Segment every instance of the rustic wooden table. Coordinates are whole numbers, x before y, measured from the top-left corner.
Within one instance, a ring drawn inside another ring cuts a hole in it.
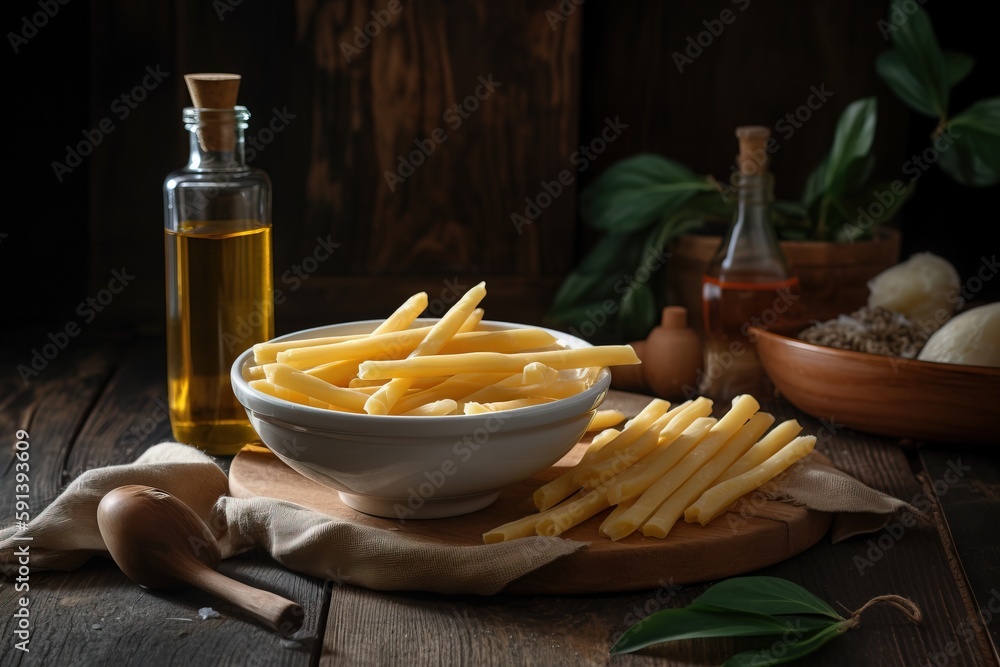
[[[377,592],[300,575],[282,568],[262,554],[251,553],[224,562],[220,569],[228,575],[299,601],[306,611],[305,629],[312,637],[291,643],[247,620],[236,610],[197,592],[160,593],[142,589],[126,578],[109,559],[99,557],[74,572],[30,572],[27,592],[18,589],[14,577],[0,578],[0,665],[532,665],[701,665],[721,663],[738,645],[729,640],[683,642],[616,657],[607,655],[614,638],[634,621],[659,609],[687,604],[711,583],[622,594],[472,597]],[[779,400],[766,407],[780,418],[797,417],[808,432],[820,434],[819,449],[842,468],[873,487],[932,508],[934,526],[889,526],[884,531],[834,544],[827,538],[802,554],[759,572],[794,580],[828,600],[853,610],[874,596],[891,593],[906,596],[922,606],[926,620],[914,626],[892,609],[877,607],[866,612],[862,625],[807,658],[802,665],[940,666],[997,665],[1000,640],[1000,464],[995,450],[939,445],[914,447],[817,422]],[[164,346],[161,340],[138,337],[74,339],[36,375],[23,382],[17,365],[30,364],[31,350],[47,343],[46,331],[7,331],[0,355],[0,433],[7,444],[0,489],[1,524],[13,522],[15,507],[14,445],[18,428],[26,430],[30,440],[30,512],[36,516],[69,481],[90,468],[133,461],[147,447],[171,437],[165,405]],[[30,653],[17,649],[19,620],[13,616],[24,596],[30,597]],[[208,605],[222,613],[221,619],[200,620],[197,610]]]

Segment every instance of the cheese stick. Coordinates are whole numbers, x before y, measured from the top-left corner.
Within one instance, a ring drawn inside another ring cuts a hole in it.
[[[572,503],[577,498],[569,498],[558,505],[545,511],[532,513],[520,518],[501,525],[483,534],[484,543],[490,544],[536,535],[536,527],[539,521]]]
[[[535,527],[535,532],[540,535],[547,536],[557,536],[588,519],[609,507],[606,491],[603,487],[598,487],[580,498],[548,514],[539,520]]]
[[[774,417],[767,413],[757,412],[733,436],[728,439],[722,449],[665,499],[643,526],[643,533],[648,536],[664,537],[668,534],[689,505],[711,486],[721,473],[752,446],[774,422]]]
[[[414,329],[410,329],[366,336],[362,338],[330,344],[288,349],[277,354],[277,361],[301,370],[338,361],[360,360],[373,358],[390,359],[401,358],[412,352],[430,331],[432,327],[420,327]]]
[[[620,434],[619,430],[612,428],[603,430],[592,438],[585,455],[591,455],[591,456],[604,446],[616,438]]]
[[[534,362],[540,362],[558,370],[636,364],[641,363],[633,348],[627,345],[606,345],[597,347],[511,354],[484,352],[434,356],[412,356],[405,359],[380,361],[374,360],[364,361],[359,367],[359,377],[363,379],[374,379],[391,378],[398,379],[477,372],[498,372],[517,373],[522,372],[525,365]]]
[[[559,379],[560,375],[556,369],[551,368],[540,362],[533,362],[526,365],[523,370],[520,379],[520,385],[532,385],[555,381]],[[513,377],[506,381],[500,384],[504,386],[514,386],[517,377]]]
[[[722,482],[742,474],[759,465],[779,451],[796,437],[802,431],[802,426],[793,418],[780,424],[773,429],[722,474],[716,483]]]
[[[265,372],[269,381],[277,385],[294,390],[348,411],[357,412],[363,411],[365,404],[369,397],[365,394],[359,391],[337,387],[288,366],[278,363],[265,365]]]
[[[445,399],[422,405],[402,414],[408,416],[439,416],[452,414],[456,412],[458,406],[455,400],[449,399]]]
[[[609,503],[618,504],[637,498],[657,480],[669,471],[703,439],[718,421],[713,417],[699,417],[692,422],[667,446],[659,450],[649,458],[644,466],[631,468],[616,479],[614,484],[609,486]]]
[[[658,420],[666,416],[667,423],[688,406],[690,402],[671,408],[671,402],[661,399],[653,399],[634,417],[625,424],[618,438],[614,439],[612,448],[586,455],[580,463],[596,464],[611,457],[618,450],[629,446],[651,427]]]
[[[675,415],[665,415],[666,419],[661,418],[656,425],[657,437],[652,439],[641,439],[624,448],[614,452],[614,456],[580,471],[575,480],[584,488],[592,488],[629,467],[649,454],[659,446],[666,446],[673,442],[695,419],[709,415],[712,410],[712,400],[700,396]]]
[[[463,410],[464,414],[482,414],[502,411],[537,405],[552,402],[554,399],[543,397],[533,397],[529,398],[524,398],[508,401],[488,403],[466,402],[463,406]]]
[[[588,453],[578,465],[568,470],[559,477],[536,490],[533,497],[536,507],[540,510],[548,509],[577,490],[581,485],[574,480],[582,466],[590,466],[612,455],[614,452],[604,453],[606,449],[627,446],[643,435],[654,421],[665,414],[671,403],[661,399],[654,399],[648,403],[638,415],[607,445]]]
[[[303,370],[308,374],[318,378],[331,384],[343,387],[349,385],[351,381],[357,377],[358,369],[361,360],[356,359],[354,360],[345,360],[335,361]]]
[[[684,512],[685,521],[698,523],[705,525],[721,514],[740,497],[758,488],[813,451],[817,438],[811,435],[797,437],[786,445],[778,452],[754,468],[737,476],[715,485],[707,490],[692,504]]]
[[[631,499],[622,502],[614,506],[614,508],[600,525],[598,531],[599,535],[603,537],[609,537],[607,533],[608,527],[613,525],[620,521],[621,516],[625,514],[630,509],[634,503],[636,499]]]
[[[372,335],[407,329],[427,306],[428,302],[427,292],[420,292],[411,296],[402,304],[372,332]],[[255,362],[259,364],[274,362],[278,352],[294,348],[322,345],[339,342],[346,340],[365,338],[368,334],[319,338],[292,341],[259,343],[254,346],[254,352]]]
[[[265,342],[254,344],[253,349],[255,363],[259,365],[275,362],[280,352],[292,349],[333,344],[354,340],[365,339],[370,334],[353,334],[351,335],[343,335],[274,342]]]
[[[600,431],[617,425],[625,420],[625,415],[621,410],[614,409],[597,410],[587,428],[587,432]]]
[[[332,344],[291,349],[278,353],[277,360],[296,368],[303,369],[345,360],[386,359],[400,359],[412,353],[430,330],[430,326],[370,336],[365,338]],[[503,353],[529,350],[556,341],[551,334],[541,329],[524,328],[498,331],[477,331],[457,334],[442,347],[439,353],[446,355],[485,351]]]
[[[463,333],[476,331],[485,314],[484,308],[475,308],[459,329],[457,333]]]
[[[400,362],[384,361],[365,361],[359,367],[359,376],[363,379],[378,379],[363,375],[362,368],[367,364],[411,363],[444,357],[434,357],[441,349],[458,331],[486,295],[485,282],[480,282],[465,293],[432,328],[408,358]],[[369,398],[364,407],[366,413],[378,415],[387,415],[396,402],[404,395],[411,384],[411,378],[390,373],[384,376],[392,379]],[[448,373],[431,373],[423,375],[453,375],[457,372]],[[498,354],[496,353],[472,353],[476,354]],[[455,357],[468,355],[449,355]],[[469,372],[466,368],[461,372]]]
[[[510,377],[506,374],[464,374],[450,377],[435,385],[401,399],[393,409],[394,413],[407,411],[426,403],[449,398],[460,402],[483,388]],[[420,386],[421,379],[413,379],[412,386]]]
[[[326,409],[337,409],[336,407],[329,404],[296,391],[275,385],[264,378],[263,380],[250,380],[249,385],[256,390],[274,397],[308,406]],[[260,371],[263,373],[263,366]]]
[[[644,483],[649,487],[638,487],[641,493],[632,508],[624,514],[615,526],[608,526],[607,533],[614,539],[619,539],[631,533],[646,520],[669,495],[712,457],[725,443],[749,418],[759,407],[757,401],[748,395],[743,395],[734,399],[733,406],[725,416],[713,425],[703,439],[674,466],[667,471],[655,470]],[[634,496],[618,492],[621,499],[627,499]]]

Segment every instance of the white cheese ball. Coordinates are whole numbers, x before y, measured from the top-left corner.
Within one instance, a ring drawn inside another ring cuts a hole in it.
[[[868,286],[869,290],[868,307],[879,307],[900,313],[927,331],[934,331],[954,314],[960,288],[960,278],[954,266],[946,260],[929,252],[916,253],[906,261],[888,268],[869,281]]]
[[[1000,367],[1000,302],[976,307],[955,316],[947,322],[928,339],[918,356],[918,360],[955,364]]]

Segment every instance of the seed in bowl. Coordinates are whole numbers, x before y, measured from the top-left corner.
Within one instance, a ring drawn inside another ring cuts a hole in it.
[[[926,340],[926,333],[903,314],[878,307],[864,306],[855,312],[812,325],[799,333],[798,338],[812,344],[875,354],[906,358],[915,358]]]

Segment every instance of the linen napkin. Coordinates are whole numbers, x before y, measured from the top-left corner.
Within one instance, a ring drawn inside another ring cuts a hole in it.
[[[827,459],[815,451],[760,488],[761,492],[769,499],[784,501],[819,511],[834,513],[834,520],[831,529],[831,540],[835,543],[860,534],[871,533],[881,530],[901,511],[911,512],[921,522],[930,522],[930,517],[911,504],[865,485],[855,478],[831,465]]]
[[[227,474],[209,456],[192,447],[177,443],[163,443],[153,446],[133,463],[89,470],[72,482],[49,507],[22,529],[13,526],[0,530],[0,569],[7,573],[17,569],[16,548],[31,537],[32,569],[74,570],[95,555],[108,555],[96,521],[97,506],[105,494],[120,485],[137,484],[160,488],[189,505],[215,534],[225,559],[259,546],[286,568],[314,577],[343,581],[375,590],[415,590],[443,593],[492,595],[502,590],[506,585],[541,566],[585,548],[587,543],[555,537],[534,536],[491,545],[447,546],[399,531],[354,524],[289,502],[271,498],[238,498],[230,496]],[[868,517],[862,530],[878,530],[897,510],[919,511],[904,502],[873,489],[811,455],[760,489],[769,496],[823,511]]]
[[[19,532],[15,525],[0,531],[0,569],[17,568],[16,548],[27,543],[14,538],[31,538],[32,569],[74,570],[96,554],[108,554],[97,523],[97,506],[105,494],[120,485],[135,484],[157,487],[189,505],[215,534],[225,559],[259,546],[287,568],[318,578],[340,580],[376,590],[417,590],[445,593],[494,594],[509,582],[551,561],[584,548],[585,543],[546,537],[536,537],[490,545],[448,547],[396,531],[358,526],[285,501],[269,498],[235,498],[228,495],[228,476],[209,456],[190,446],[171,442],[154,445],[133,463],[94,469],[83,473],[65,489],[55,501]]]

